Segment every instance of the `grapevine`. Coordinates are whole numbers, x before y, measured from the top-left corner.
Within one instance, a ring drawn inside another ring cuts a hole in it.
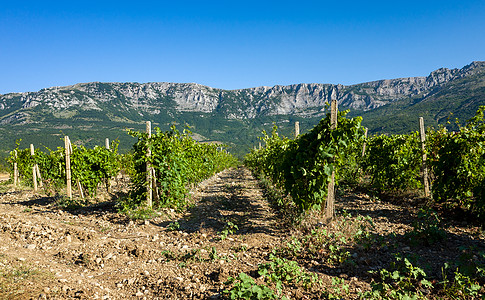
[[[72,167],[72,179],[79,182],[88,195],[92,197],[96,196],[98,186],[102,183],[107,187],[109,186],[109,180],[119,172],[120,168],[119,156],[117,152],[118,147],[118,142],[113,142],[111,146],[111,150],[97,146],[92,149],[89,149],[83,146],[72,145],[71,165]],[[38,164],[42,179],[47,191],[58,193],[66,184],[65,153],[65,149],[59,146],[56,151],[45,147],[46,153],[36,148],[34,156],[31,156],[30,149],[17,149],[17,159],[12,151],[7,159],[11,164],[17,162],[19,172],[23,184],[32,186],[33,182],[32,175],[32,165]]]
[[[312,208],[320,208],[324,205],[327,193],[327,186],[334,169],[339,169],[344,165],[349,146],[353,143],[359,143],[363,138],[363,131],[360,117],[350,119],[344,118],[348,111],[338,112],[338,127],[334,130],[330,129],[330,114],[319,122],[311,131],[298,137],[294,140],[279,137],[274,126],[272,135],[268,136],[264,131],[262,139],[267,144],[263,149],[253,150],[246,158],[245,162],[250,167],[270,178],[276,186],[280,187],[290,196],[297,207],[302,212]]]
[[[149,138],[147,133],[132,131],[128,133],[139,139],[133,146],[133,174],[132,179],[133,185],[131,196],[134,205],[140,205],[146,197],[147,188],[146,184],[146,164],[148,161],[155,171],[155,199],[158,199],[156,205],[160,207],[171,207],[181,209],[186,205],[189,186],[197,183],[211,176],[216,173],[236,164],[237,160],[219,145],[198,143],[190,137],[190,131],[186,130],[179,132],[173,125],[171,130],[164,132],[159,128],[155,128],[155,133]],[[151,157],[146,155],[148,149],[151,149]]]
[[[422,185],[420,179],[421,155],[421,150],[419,142],[419,134],[417,132],[407,135],[381,135],[372,137],[368,142],[368,147],[367,154],[363,162],[363,171],[370,176],[372,186],[379,191],[399,191],[420,188]]]
[[[468,121],[465,126],[461,126],[458,132],[448,132],[442,129],[435,132],[431,150],[431,165],[434,178],[433,185],[433,198],[438,202],[448,202],[455,203],[465,208],[475,212],[480,218],[485,218],[485,121],[484,116],[485,106],[481,106],[474,117]]]

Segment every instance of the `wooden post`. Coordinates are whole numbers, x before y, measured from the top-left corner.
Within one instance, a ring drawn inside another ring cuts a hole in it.
[[[65,146],[66,166],[66,181],[67,189],[66,187],[67,192],[67,196],[71,199],[72,199],[72,195],[71,176],[70,155],[72,151],[71,144],[68,136],[65,136]]]
[[[365,128],[364,138],[365,138],[363,145],[362,153],[362,157],[366,156],[365,155],[366,147],[366,141],[368,134],[368,128]]]
[[[36,166],[35,161],[32,167],[32,174],[33,178],[34,192],[37,192],[38,188],[37,183],[37,177]],[[30,149],[32,158],[33,158],[35,154],[34,145],[32,144],[30,144]]]
[[[297,138],[300,134],[300,132],[299,121],[296,121],[295,124],[295,138]]]
[[[39,167],[37,163],[34,163],[33,168],[33,175],[34,187],[34,191],[37,191],[37,185],[41,188],[43,187],[41,174],[40,173]],[[30,144],[31,151],[31,155],[34,156],[35,154],[34,145],[32,144]]]
[[[81,183],[80,182],[78,178],[76,181],[80,194],[81,198],[84,199],[84,195]]]
[[[152,166],[151,170],[152,176],[152,182],[153,186],[152,186],[154,191],[153,196],[154,201],[159,202],[160,200],[158,194],[159,196],[158,184],[157,186],[156,177],[155,169]]]
[[[17,187],[18,177],[18,173],[17,156],[17,151],[15,148],[14,153],[15,160],[14,163],[14,187]]]
[[[36,169],[37,177],[39,183],[39,187],[42,188],[43,186],[42,179],[40,171],[38,164],[35,165]]]
[[[426,151],[425,146],[426,137],[425,133],[424,122],[423,116],[419,118],[420,128],[420,133],[422,152],[422,159],[423,179],[423,183],[424,187],[425,197],[429,197],[430,195],[430,191],[428,178],[427,159]]]
[[[260,141],[259,144],[259,149],[262,149],[262,145]]]
[[[110,179],[106,179],[108,180],[105,180],[106,190],[108,193],[111,193]],[[109,138],[106,138],[105,141],[105,148],[108,150],[110,150],[110,143]],[[81,192],[82,194],[82,190],[81,188]]]
[[[328,221],[332,220],[334,216],[335,208],[335,169],[332,173],[330,181],[328,184],[327,194],[326,209],[325,215],[327,220]],[[330,113],[331,121],[331,130],[335,130],[337,127],[337,115],[338,109],[337,104],[337,100],[332,100],[331,105],[331,115]]]
[[[146,173],[147,193],[147,205],[150,209],[152,207],[153,191],[153,180],[152,176],[151,165],[149,161],[147,159],[146,168]],[[151,122],[147,120],[146,125],[146,131],[148,135],[148,139],[151,138]],[[151,152],[148,141],[147,144],[147,151],[146,155],[148,159],[149,159],[151,155]]]

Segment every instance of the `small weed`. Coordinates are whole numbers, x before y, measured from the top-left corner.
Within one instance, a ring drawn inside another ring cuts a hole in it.
[[[300,284],[306,289],[311,288],[313,284],[320,282],[317,275],[303,271],[296,261],[288,260],[284,258],[280,258],[270,253],[270,263],[262,264],[258,265],[258,271],[259,275],[263,276],[268,279],[276,283],[277,289],[280,294],[281,290],[282,283],[296,284]]]
[[[372,243],[372,237],[373,237],[370,231],[370,229],[374,229],[375,227],[374,223],[371,217],[369,216],[358,216],[356,219],[356,223],[357,228],[353,235],[353,238],[355,242],[361,244],[361,245],[365,245],[364,248],[370,248],[370,247]]]
[[[5,181],[0,182],[0,193],[2,193],[7,192],[11,187],[9,186],[13,183],[13,179],[11,178]]]
[[[325,288],[324,292],[322,292],[322,294],[321,298],[324,299],[345,299],[347,294],[349,293],[349,285],[344,282],[346,281],[342,278],[334,277],[332,277],[332,285],[331,290]]]
[[[423,269],[415,266],[406,258],[397,257],[395,262],[391,262],[391,271],[383,269],[378,272],[372,270],[371,273],[379,275],[379,280],[371,283],[372,290],[361,294],[361,298],[372,299],[412,299],[423,298],[424,296],[423,292],[429,291],[434,287],[426,278],[426,274]]]
[[[439,226],[441,222],[439,218],[436,213],[428,209],[421,209],[418,213],[417,220],[412,224],[413,230],[407,233],[406,236],[410,242],[410,243],[414,245],[421,244],[429,246],[446,238],[446,231]]]
[[[153,209],[144,207],[139,207],[131,209],[132,208],[126,208],[125,206],[125,209],[118,211],[123,214],[124,214],[133,220],[146,220],[151,219],[157,216],[158,214]]]
[[[65,196],[58,196],[55,202],[56,206],[62,209],[71,210],[75,210],[84,207],[90,203],[85,199],[75,198],[71,199]]]
[[[317,227],[310,230],[308,234],[297,237],[293,236],[286,244],[287,245],[276,250],[278,255],[293,258],[310,258],[318,260],[323,260],[332,265],[352,264],[349,251],[346,250],[351,243],[358,243],[368,248],[375,244],[374,237],[369,230],[375,227],[372,218],[368,217],[353,217],[344,210],[343,215],[332,228]]]
[[[286,246],[287,251],[292,255],[290,256],[296,256],[301,252],[302,248],[302,244],[296,237],[292,237],[291,241],[287,243],[287,248]]]
[[[472,278],[460,272],[458,268],[454,271],[453,275],[453,280],[448,280],[448,274],[450,270],[450,266],[447,262],[442,269],[443,280],[441,283],[443,286],[443,293],[453,299],[469,297],[474,298],[478,297],[482,286],[478,283],[478,280]]]
[[[39,294],[32,287],[26,284],[27,279],[29,281],[41,282],[47,286],[53,283],[54,280],[52,274],[24,265],[19,265],[12,268],[4,267],[5,266],[0,267],[0,299],[30,299],[35,297]]]
[[[27,213],[32,211],[33,210],[29,207],[27,208],[26,208],[21,212]]]
[[[234,285],[229,289],[224,289],[223,294],[227,295],[230,299],[237,300],[235,299],[260,300],[267,300],[276,299],[289,300],[285,296],[279,297],[268,287],[264,285],[257,285],[252,277],[244,273],[240,273],[237,278],[229,277],[225,284],[228,285]]]
[[[163,258],[164,256],[167,261],[176,260],[177,258],[177,256],[170,250],[163,250],[161,253],[161,255]]]
[[[231,250],[235,251],[236,253],[243,252],[247,251],[247,245],[241,245],[239,246],[235,246],[231,247]]]
[[[91,256],[87,254],[83,253],[81,253],[78,258],[78,262],[77,260],[76,263],[83,264],[87,266],[90,264],[91,260]]]
[[[334,244],[330,244],[329,243],[328,248],[329,251],[327,260],[329,264],[338,265],[347,262],[350,257],[350,253],[342,248],[341,246]]]
[[[180,226],[181,225],[177,222],[179,221],[175,221],[171,223],[167,226],[167,230],[172,231],[174,231],[179,230]]]
[[[101,232],[104,233],[110,230],[112,228],[109,226],[105,226],[107,227],[102,226],[100,229]]]
[[[238,229],[239,229],[237,225],[230,221],[227,221],[227,222],[223,229],[219,234],[220,241],[221,240],[225,240],[229,234],[235,234]]]
[[[461,253],[456,265],[459,269],[459,271],[468,276],[478,278],[485,281],[485,253],[479,250],[475,247],[460,247]]]
[[[209,257],[211,261],[217,260],[221,258],[218,256],[216,248],[213,246],[209,252]]]
[[[181,260],[185,262],[190,261],[195,261],[202,262],[203,260],[200,256],[200,249],[193,249],[189,252],[188,252],[180,258]]]

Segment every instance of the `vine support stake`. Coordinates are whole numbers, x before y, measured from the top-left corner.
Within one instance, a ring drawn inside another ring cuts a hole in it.
[[[17,187],[18,179],[18,173],[17,156],[17,151],[15,148],[14,153],[14,159],[15,157],[14,166],[14,185],[15,189]]]
[[[84,199],[84,195],[81,183],[80,182],[78,178],[76,181],[78,188],[78,189],[80,193],[81,198]]]
[[[335,169],[334,169],[331,176],[330,180],[328,184],[327,194],[326,209],[325,215],[328,222],[334,218],[335,208]],[[335,98],[331,103],[331,111],[330,118],[331,126],[331,130],[335,130],[337,127],[337,122],[338,108],[337,101]]]
[[[297,138],[300,134],[300,130],[299,121],[296,121],[295,124],[295,138]]]
[[[36,165],[34,160],[34,163],[32,167],[32,174],[33,178],[34,192],[37,192],[38,188],[37,183],[37,178]],[[32,144],[30,144],[30,150],[33,161],[34,159],[35,152],[34,148],[34,145]]]
[[[149,160],[151,156],[151,152],[149,143],[147,140],[147,150],[146,157],[147,155],[146,171],[147,193],[147,205],[150,209],[152,207],[153,191],[153,185],[152,168],[150,163]],[[146,125],[146,132],[149,140],[151,137],[151,122],[147,120]]]
[[[66,166],[66,186],[67,195],[72,201],[72,195],[71,176],[70,153],[71,155],[72,151],[71,144],[68,136],[64,136],[65,146]]]
[[[152,166],[151,170],[152,176],[153,191],[154,189],[153,197],[155,201],[159,202],[160,200],[158,194],[159,196],[158,188],[156,180],[156,175],[155,170]]]
[[[42,179],[40,171],[38,164],[35,165],[36,169],[37,177],[39,183],[39,187],[42,188],[43,186]]]
[[[430,195],[430,190],[428,178],[427,159],[426,151],[425,146],[426,137],[424,125],[424,121],[423,117],[419,117],[420,133],[422,152],[422,163],[423,177],[423,181],[425,197],[429,197]]]
[[[364,139],[362,151],[362,157],[366,156],[365,155],[366,147],[366,142],[368,134],[368,128],[365,128],[364,137]]]
[[[109,138],[106,138],[105,141],[105,145],[106,149],[110,150],[110,147]]]

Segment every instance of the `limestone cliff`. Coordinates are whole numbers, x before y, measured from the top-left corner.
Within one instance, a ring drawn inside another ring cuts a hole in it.
[[[71,86],[46,88],[37,92],[15,93],[0,95],[0,122],[5,123],[18,122],[26,117],[24,112],[37,107],[47,108],[53,111],[71,109],[83,111],[94,110],[101,111],[109,107],[111,111],[135,111],[141,114],[159,114],[163,111],[212,113],[221,115],[229,119],[249,119],[261,116],[280,115],[317,116],[322,114],[326,103],[333,99],[337,99],[341,108],[350,108],[365,111],[369,111],[394,101],[415,96],[425,97],[448,82],[485,72],[485,62],[474,62],[461,69],[451,69],[442,68],[432,72],[428,77],[416,77],[382,80],[347,86],[341,85],[312,83],[306,84],[296,84],[287,86],[259,87],[236,90],[223,90],[192,83],[103,83],[97,82],[76,84]]]

